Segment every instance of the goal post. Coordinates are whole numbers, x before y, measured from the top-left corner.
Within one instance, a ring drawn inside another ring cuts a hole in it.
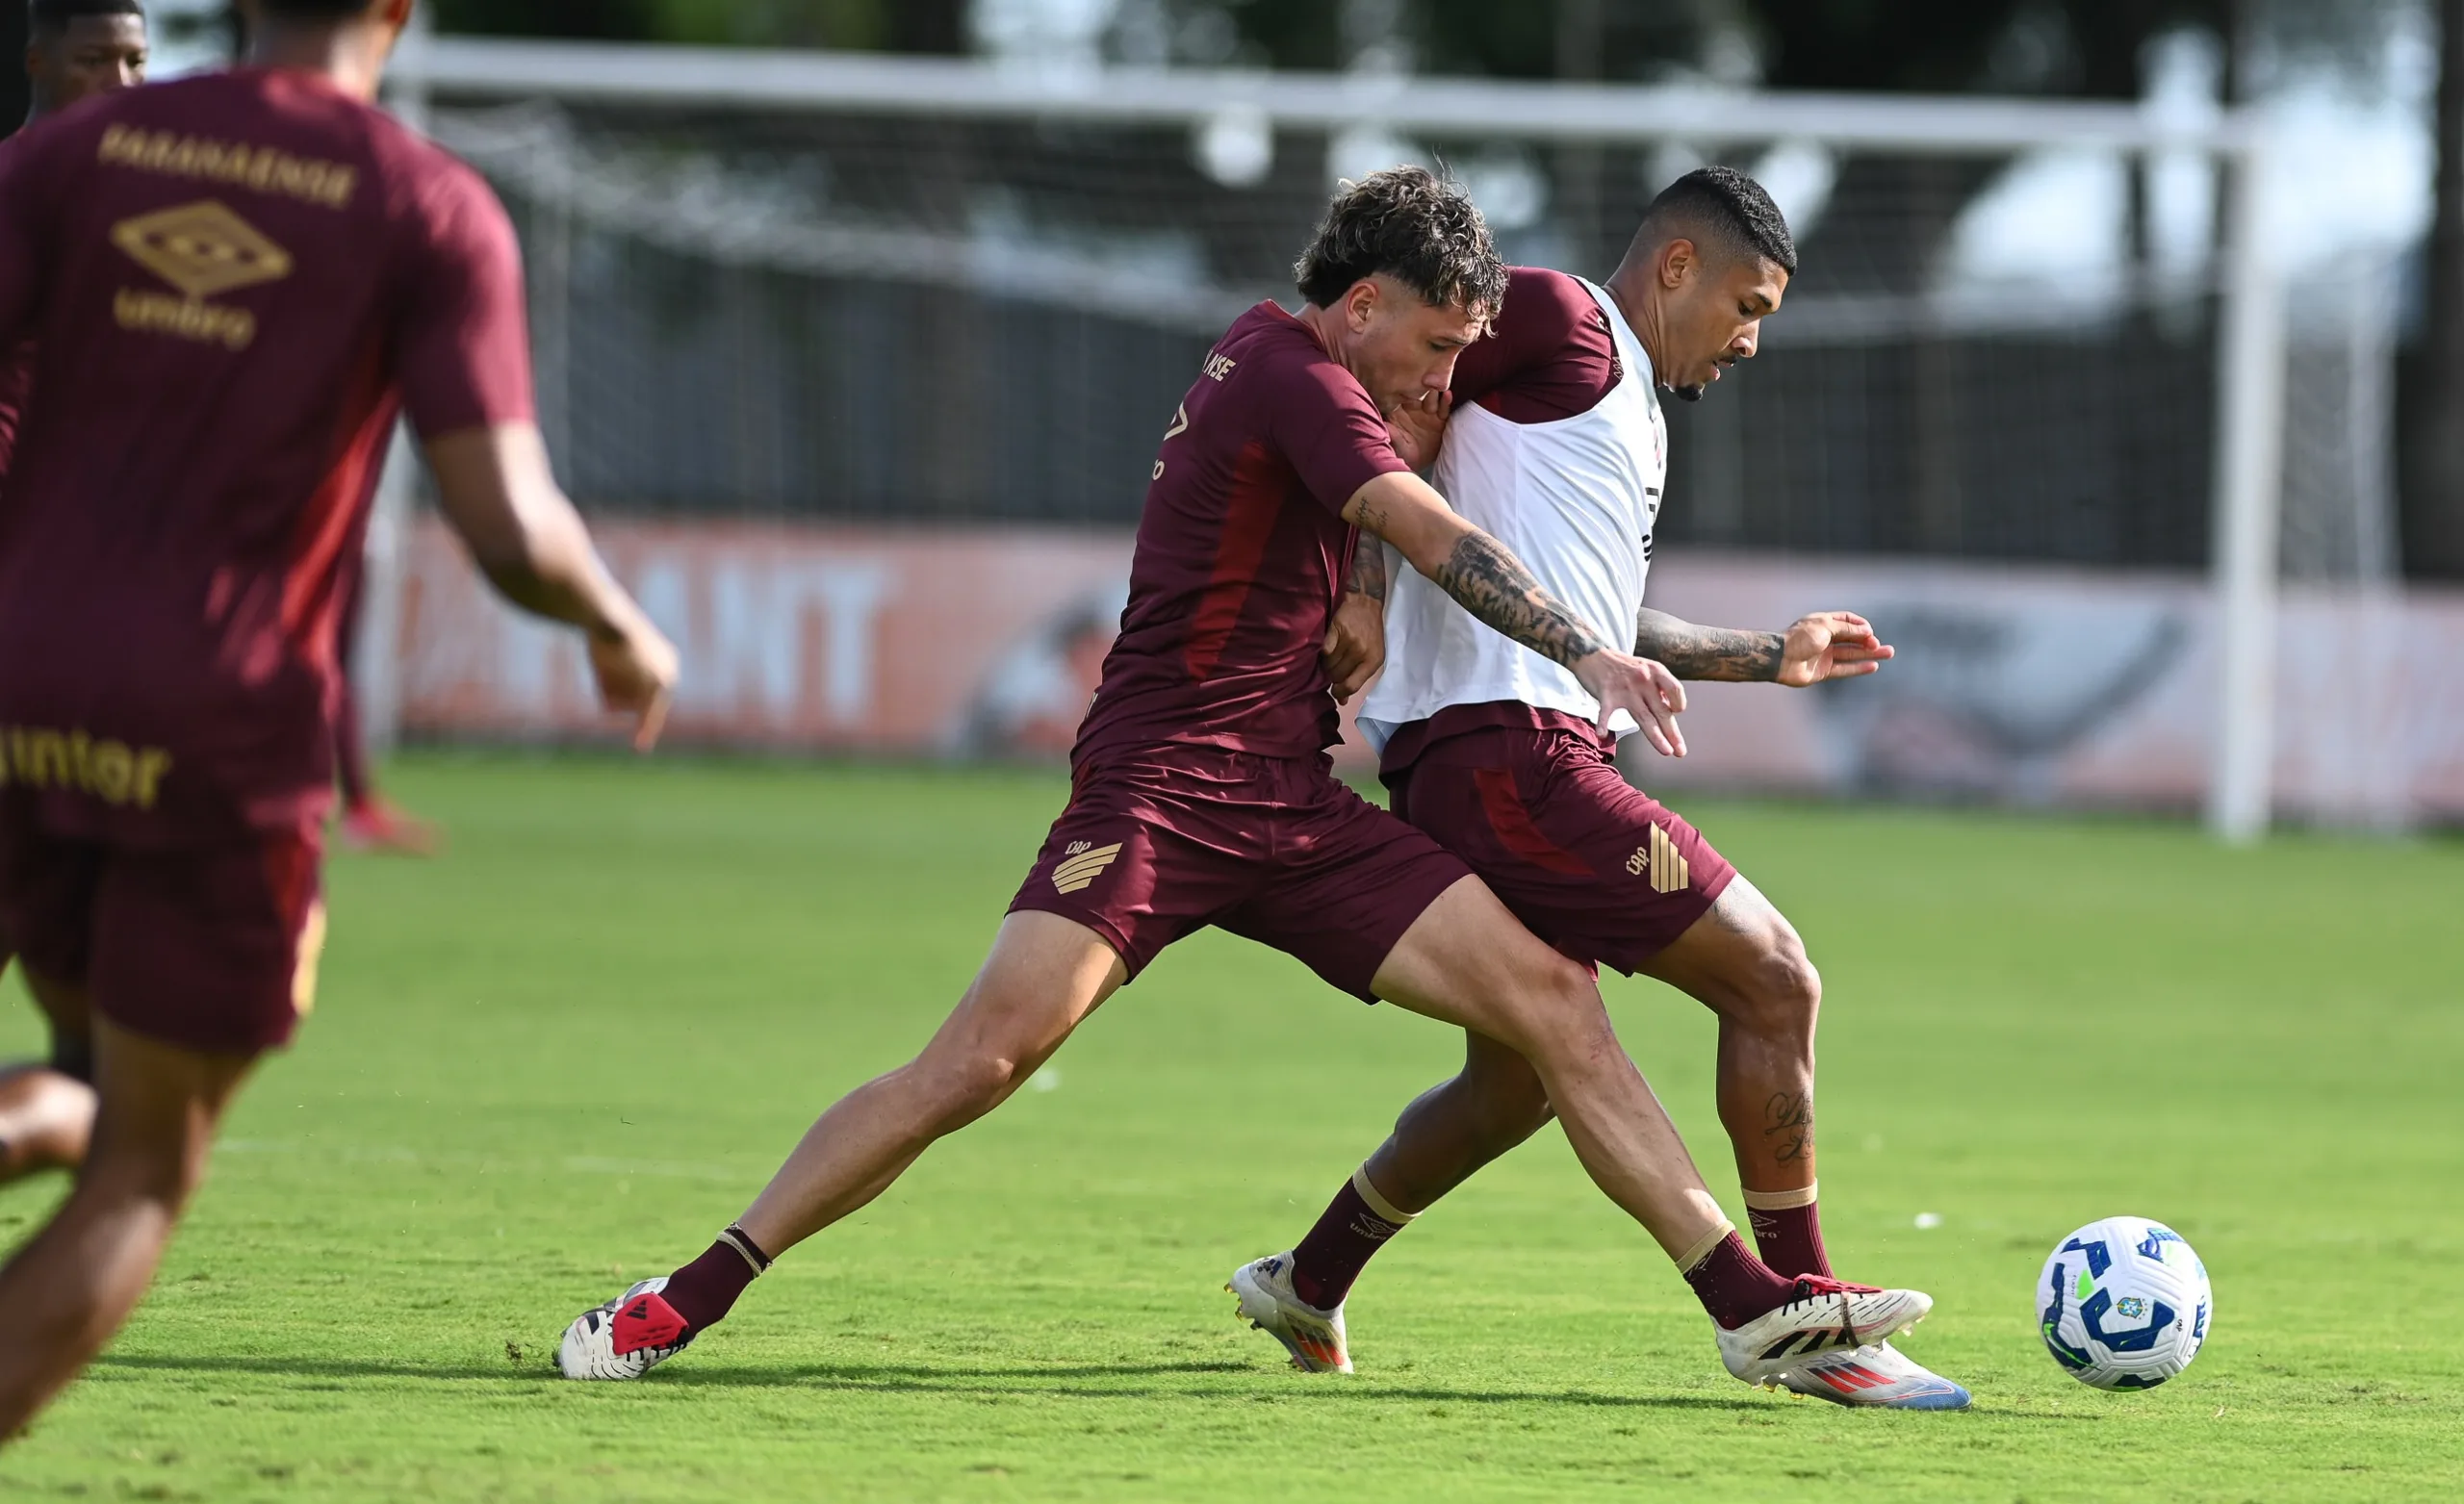
[[[1270,175],[1296,137],[1324,143],[1327,182],[1392,145],[1439,143],[1481,196],[1483,162],[1507,198],[1573,160],[1621,152],[1680,165],[1718,152],[1814,150],[1833,161],[1888,159],[1924,166],[1908,180],[1977,183],[1999,163],[2034,152],[2086,152],[2123,162],[2197,159],[2224,188],[2220,232],[2195,268],[2155,287],[2142,268],[2124,271],[2125,298],[2213,307],[2198,380],[2167,396],[2209,405],[2180,424],[2206,487],[2204,552],[2218,655],[2205,816],[2220,838],[2255,840],[2270,825],[2288,344],[2284,271],[2268,237],[2269,129],[2253,109],[2190,113],[2098,102],[1764,92],[1714,89],[1133,68],[1024,68],[988,61],[414,37],[407,38],[390,80],[398,98],[434,108],[440,136],[538,209],[529,230],[558,252],[533,270],[540,327],[558,347],[541,351],[543,411],[574,454],[622,447],[638,437],[590,417],[572,383],[606,374],[572,342],[587,332],[566,305],[584,258],[570,233],[577,219],[610,228],[678,258],[923,288],[969,287],[1056,309],[1099,294],[1175,342],[1201,337],[1248,300],[1290,292],[1260,271],[1296,247],[1308,224]],[[2065,313],[1966,306],[1919,287],[1847,290],[1807,277],[1770,341],[1840,350],[1844,371],[1889,340],[1994,340],[2015,328],[2056,329]],[[1038,222],[998,192],[975,192],[962,224],[935,197],[953,166],[1053,145],[1085,151],[1086,235]],[[837,217],[802,213],[769,183],[707,168],[732,131],[765,143],[800,120],[834,133],[838,193],[856,208]],[[725,415],[748,497],[797,485],[777,419],[744,402]],[[1209,274],[1189,247],[1162,242],[1187,218],[1245,215],[1239,231],[1256,243],[1244,274]],[[1222,201],[1143,194],[1159,135],[1179,137]],[[1946,436],[1953,459],[1927,472],[1921,455],[1904,487],[1941,493],[1916,508],[1959,537],[1958,434]],[[782,337],[762,298],[748,293],[735,338],[749,350]],[[983,243],[1013,212],[1032,231],[994,263]],[[655,149],[594,151],[628,129],[667,134]],[[1109,451],[1053,462],[1061,478],[1118,466]],[[1954,363],[1900,404],[1910,408],[1963,380]],[[957,465],[948,440],[923,436],[921,465]],[[1101,391],[1080,400],[1091,434],[1107,403]],[[1522,232],[1524,246],[1545,245],[1544,226]],[[652,482],[626,479],[628,501]]]

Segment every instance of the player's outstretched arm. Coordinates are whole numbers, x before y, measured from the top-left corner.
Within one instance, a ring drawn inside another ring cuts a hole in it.
[[[1476,619],[1515,642],[1569,669],[1601,704],[1602,726],[1619,709],[1631,715],[1651,744],[1665,755],[1684,756],[1684,742],[1675,718],[1686,707],[1682,684],[1660,664],[1619,652],[1542,588],[1527,567],[1492,536],[1457,515],[1434,490],[1410,472],[1394,472],[1373,479],[1354,495],[1343,515],[1354,525],[1395,546],[1414,568],[1443,589]]]
[[[1773,682],[1798,687],[1872,674],[1895,654],[1863,618],[1848,612],[1816,613],[1798,620],[1784,634],[1698,625],[1646,607],[1638,616],[1635,654],[1661,662],[1681,679],[1742,682]]]
[[[680,663],[677,650],[604,567],[578,512],[556,484],[538,427],[526,422],[466,430],[433,439],[426,447],[444,515],[471,551],[474,561],[507,600],[533,614],[578,626],[586,632],[593,668],[607,708],[637,718],[636,748],[647,752],[659,734]]]

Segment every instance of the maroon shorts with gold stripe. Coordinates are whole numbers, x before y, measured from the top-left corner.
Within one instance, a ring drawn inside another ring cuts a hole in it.
[[[0,795],[0,920],[30,971],[86,989],[93,1011],[128,1032],[201,1053],[251,1057],[287,1044],[311,1005],[324,929],[320,881],[321,844],[316,829],[255,833],[214,845],[167,850],[138,849],[67,835],[48,828],[35,796],[13,789]]]
[[[1632,974],[1702,918],[1736,873],[1686,821],[1629,784],[1613,764],[1613,742],[1578,720],[1517,706],[1496,717],[1441,715],[1438,720],[1404,728],[1391,747],[1384,776],[1397,813],[1464,859],[1532,932],[1574,959]]]
[[[1212,748],[1170,746],[1080,769],[1070,800],[1010,909],[1057,913],[1097,931],[1120,955],[1133,979],[1170,943],[1209,924],[1284,951],[1348,994],[1373,1002],[1372,980],[1412,923],[1470,871],[1427,836],[1368,802],[1332,776],[1324,760],[1273,758]]]

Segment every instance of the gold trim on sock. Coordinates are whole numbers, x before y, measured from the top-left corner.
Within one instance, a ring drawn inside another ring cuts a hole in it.
[[[757,1278],[766,1272],[766,1265],[752,1250],[747,1243],[747,1235],[740,1234],[737,1228],[732,1226],[719,1234],[719,1240],[726,1243],[743,1259]]]
[[[1351,1185],[1377,1216],[1399,1227],[1408,1224],[1415,1219],[1418,1213],[1406,1212],[1396,1208],[1371,1184],[1365,1163],[1355,1170],[1351,1178]]]
[[[1705,1235],[1674,1261],[1681,1274],[1688,1274],[1703,1262],[1735,1231],[1734,1224],[1723,1217],[1715,1228]]]
[[[1743,1202],[1749,1210],[1765,1211],[1790,1210],[1814,1205],[1817,1199],[1818,1180],[1800,1189],[1768,1192],[1746,1189],[1742,1191]]]

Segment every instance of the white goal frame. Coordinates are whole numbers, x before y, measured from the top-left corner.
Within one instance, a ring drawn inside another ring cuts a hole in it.
[[[443,38],[413,32],[391,70],[391,98],[407,118],[423,119],[429,95],[743,110],[1202,126],[1224,117],[1328,131],[1366,125],[1456,136],[1471,127],[1529,140],[1608,144],[1825,142],[1861,152],[1995,157],[2040,147],[2092,147],[2138,156],[2194,151],[2223,166],[2227,206],[2217,283],[2220,299],[2211,579],[2220,664],[2205,817],[2218,837],[2238,844],[2261,839],[2272,821],[2278,566],[2287,330],[2284,273],[2265,234],[2272,134],[2264,112],[2246,107],[2194,120],[2130,104],[1481,81],[1385,75],[1317,75],[1143,68],[1027,68],[973,60]]]

